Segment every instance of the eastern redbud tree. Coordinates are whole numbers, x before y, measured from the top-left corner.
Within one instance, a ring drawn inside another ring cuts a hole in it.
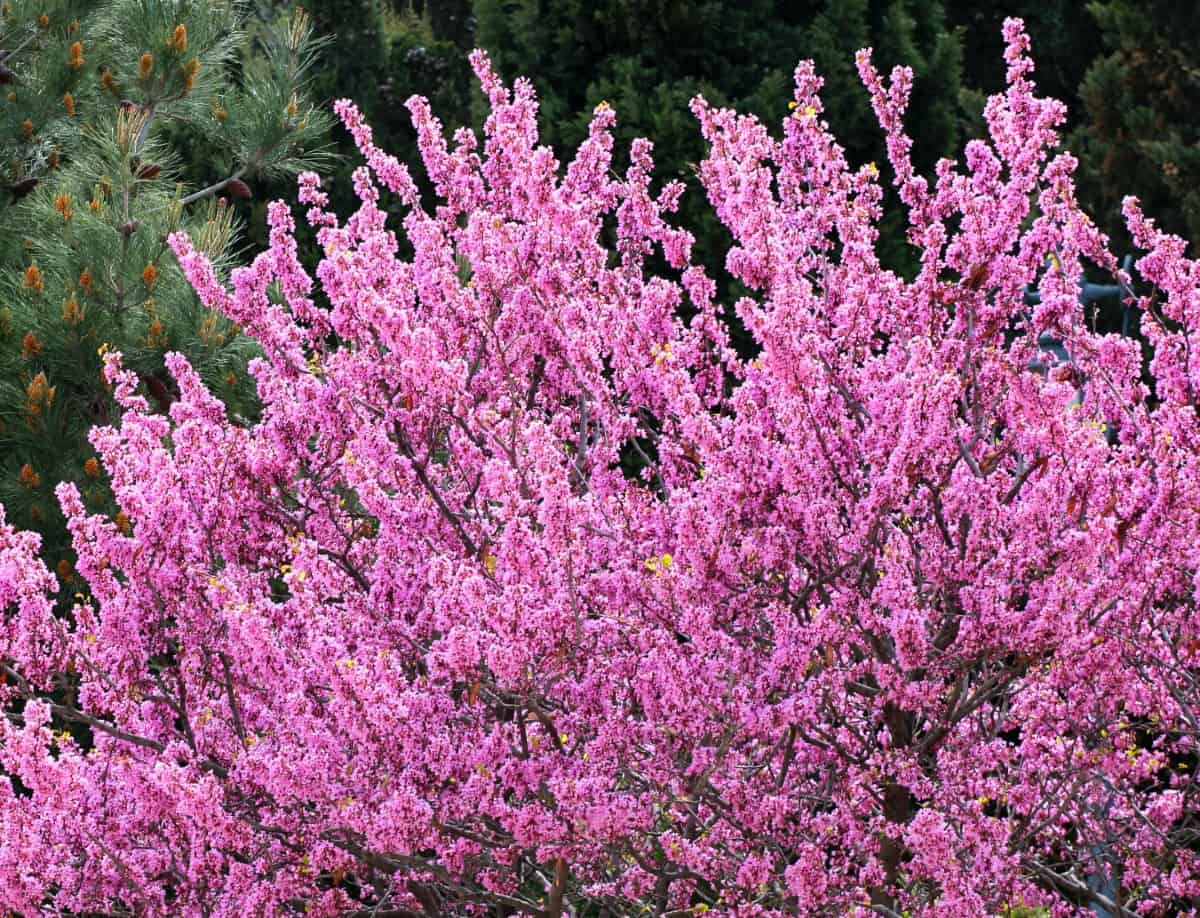
[[[438,202],[423,202],[406,167],[379,149],[353,104],[337,106],[368,164],[353,176],[361,208],[341,223],[311,173],[299,191],[325,253],[314,280],[301,269],[287,205],[270,207],[271,247],[225,286],[186,235],[170,241],[199,296],[257,339],[261,420],[235,423],[180,355],[167,358],[181,395],[166,415],[153,411],[116,353],[105,358],[121,421],[91,434],[129,527],[89,514],[72,483],[58,489],[88,585],[68,618],[55,615],[34,537],[0,527],[4,722],[0,728],[0,904],[27,914],[467,916],[800,915],[1193,914],[1200,891],[1198,816],[1200,429],[1197,424],[1200,269],[1129,200],[1126,217],[1140,247],[1153,387],[1142,382],[1140,343],[1091,331],[1076,296],[1081,265],[1119,269],[1072,193],[1073,157],[1055,150],[1064,106],[1035,96],[1027,38],[1016,20],[1006,23],[1008,90],[987,103],[988,133],[927,181],[912,170],[903,120],[912,74],[900,67],[883,79],[863,51],[857,64],[881,125],[921,269],[911,282],[881,268],[875,254],[882,188],[876,166],[850,167],[821,117],[820,78],[803,63],[780,141],[754,119],[692,103],[710,152],[700,171],[712,205],[734,239],[726,264],[750,292],[732,306],[760,349],[753,361],[735,354],[711,279],[690,258],[691,235],[668,222],[682,186],[653,187],[650,142],[634,142],[625,174],[611,172],[613,111],[603,102],[566,173],[538,140],[533,87],[502,84],[481,52],[471,59],[491,105],[482,140],[460,129],[450,145],[422,98],[408,101]],[[405,205],[406,261],[380,207],[383,193]],[[1064,342],[1065,362],[1039,354],[1042,333]]]

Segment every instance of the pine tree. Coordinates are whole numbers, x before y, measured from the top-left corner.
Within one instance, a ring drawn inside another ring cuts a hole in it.
[[[7,49],[0,76],[5,83],[0,110],[0,180],[8,188],[0,207],[5,230],[0,236],[0,496],[12,519],[43,534],[43,555],[70,589],[73,561],[53,488],[60,481],[76,481],[93,510],[112,509],[107,486],[86,436],[91,426],[112,419],[112,394],[99,375],[104,353],[109,347],[130,355],[150,404],[165,411],[176,396],[162,365],[165,351],[184,352],[235,413],[253,415],[254,396],[246,365],[256,349],[234,324],[204,308],[181,274],[165,240],[170,231],[185,229],[224,271],[234,264],[239,225],[229,201],[252,196],[252,184],[324,164],[321,148],[330,120],[305,100],[305,88],[318,43],[303,12],[279,21],[258,36],[259,60],[238,55],[247,10],[239,3],[186,0],[113,0],[103,3],[7,1],[0,10],[0,47]],[[176,181],[184,164],[197,174],[196,149],[206,151],[209,171],[196,191]]]
[[[1118,249],[1130,246],[1119,209],[1125,195],[1136,195],[1164,228],[1195,241],[1200,240],[1200,115],[1194,102],[1200,97],[1200,73],[1191,44],[1200,24],[1200,7],[1194,4],[1157,0],[1136,4],[1125,0],[1098,0],[1087,7],[1098,23],[1108,53],[1093,62],[1078,91],[1088,117],[1069,143],[1080,158],[1080,196],[1092,207],[1098,223],[1113,236]]]

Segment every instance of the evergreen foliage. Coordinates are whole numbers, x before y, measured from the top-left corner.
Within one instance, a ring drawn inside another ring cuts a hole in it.
[[[1088,70],[1078,92],[1088,118],[1071,139],[1072,148],[1081,156],[1080,195],[1093,208],[1099,225],[1112,236],[1119,249],[1130,245],[1121,217],[1120,202],[1125,195],[1138,195],[1164,228],[1195,241],[1200,239],[1200,108],[1200,71],[1192,44],[1200,26],[1200,5],[1162,0],[1134,3],[1127,0],[1098,0],[1087,5],[1100,27],[1107,54],[1097,59]]]
[[[251,63],[241,54],[247,10],[239,3],[182,0],[113,0],[102,2],[4,2],[0,30],[5,95],[0,103],[0,174],[7,191],[0,206],[0,457],[0,496],[12,520],[44,535],[43,553],[69,585],[73,560],[53,489],[59,481],[76,481],[92,510],[114,509],[86,436],[91,425],[112,419],[112,394],[99,375],[107,348],[127,353],[151,401],[164,411],[176,395],[162,365],[165,350],[185,352],[207,382],[237,414],[252,414],[254,394],[245,367],[256,348],[233,323],[203,307],[181,274],[165,241],[171,231],[187,230],[225,271],[233,262],[239,224],[226,200],[251,197],[254,184],[325,163],[320,147],[330,119],[305,100],[305,87],[318,45],[304,13],[278,20],[258,35],[259,57]],[[185,172],[204,185],[193,192],[177,180]],[[206,152],[203,171],[195,153]]]

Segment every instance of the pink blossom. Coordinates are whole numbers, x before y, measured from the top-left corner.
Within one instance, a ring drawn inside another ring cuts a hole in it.
[[[181,392],[168,417],[152,412],[116,353],[105,368],[124,414],[91,434],[124,516],[92,515],[72,485],[58,489],[87,583],[69,617],[55,617],[36,540],[0,522],[0,702],[0,906],[19,912],[167,915],[594,914],[848,915],[857,909],[966,918],[1026,905],[1080,915],[1100,876],[1118,877],[1119,907],[1143,915],[1185,914],[1200,893],[1194,838],[1198,807],[1200,442],[1195,416],[1200,268],[1129,201],[1126,211],[1157,299],[1143,298],[1155,391],[1142,382],[1139,344],[1092,332],[1076,299],[1081,264],[1115,271],[1115,259],[1074,198],[1072,157],[1056,153],[1062,105],[1037,97],[1023,28],[1006,23],[1008,89],[987,103],[987,134],[926,178],[915,173],[903,121],[913,74],[898,67],[885,81],[863,51],[857,63],[881,126],[921,267],[911,280],[882,268],[875,250],[884,199],[877,166],[850,164],[824,122],[813,65],[800,64],[781,140],[753,118],[692,102],[710,151],[700,168],[707,197],[734,239],[725,263],[747,292],[729,304],[691,254],[692,236],[669,222],[683,189],[654,182],[651,143],[635,142],[624,175],[612,173],[614,111],[598,105],[587,138],[565,169],[538,139],[536,94],[525,80],[506,87],[480,51],[471,60],[490,105],[482,137],[460,129],[451,147],[424,99],[408,102],[438,203],[422,202],[408,168],[381,150],[352,103],[336,107],[366,161],[353,179],[361,207],[339,221],[315,175],[301,176],[299,196],[325,254],[313,277],[301,266],[288,207],[270,206],[270,248],[225,286],[184,235],[170,242],[202,300],[244,326],[264,350],[253,368],[264,410],[258,423],[233,422],[180,355],[167,358]],[[1042,331],[1062,339],[1070,361],[1033,373]],[[734,310],[755,341],[752,359],[736,354],[721,318]],[[389,228],[382,207],[388,193],[405,205],[403,221]],[[1025,286],[1041,290],[1042,306],[1026,310]]]

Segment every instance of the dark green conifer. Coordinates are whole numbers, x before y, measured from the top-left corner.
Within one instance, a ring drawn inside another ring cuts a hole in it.
[[[0,183],[9,190],[0,200],[0,497],[13,523],[42,532],[44,556],[70,587],[71,553],[53,489],[62,480],[76,481],[93,511],[111,510],[104,474],[86,437],[90,426],[114,419],[112,395],[99,376],[104,350],[121,350],[127,366],[138,373],[150,403],[165,411],[175,396],[162,362],[165,351],[182,352],[235,413],[253,412],[253,387],[245,369],[254,347],[228,320],[204,310],[178,268],[165,239],[173,230],[186,230],[224,271],[233,264],[239,226],[229,200],[252,196],[263,181],[320,165],[330,119],[307,102],[306,85],[316,48],[306,15],[297,13],[258,31],[256,61],[242,55],[245,8],[238,3],[203,0],[113,0],[92,2],[7,0],[0,7],[0,47],[6,50],[0,99]],[[176,181],[184,162],[197,186]],[[213,154],[198,164],[193,144]]]

